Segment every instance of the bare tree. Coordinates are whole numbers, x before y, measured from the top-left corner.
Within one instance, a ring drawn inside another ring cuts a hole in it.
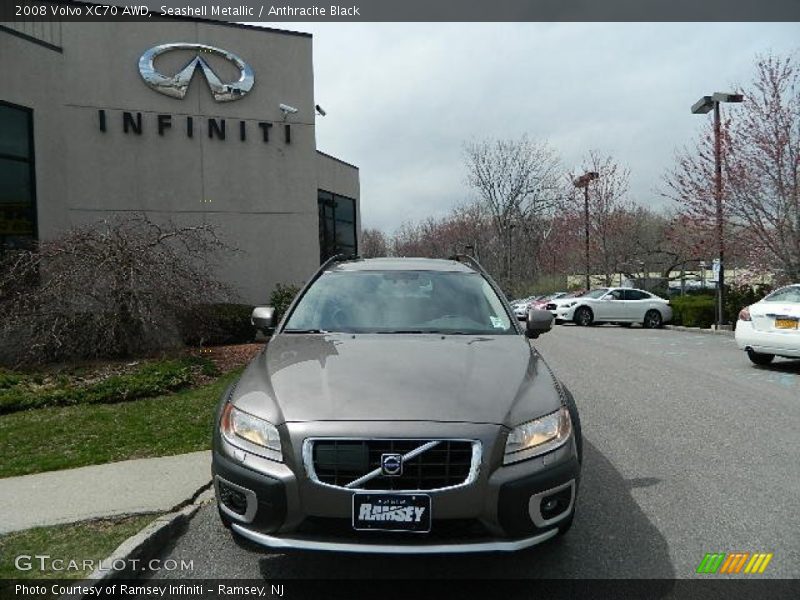
[[[215,228],[208,224],[188,226],[156,223],[141,215],[130,218],[114,218],[91,225],[71,229],[57,239],[42,241],[32,250],[7,253],[0,268],[0,357],[7,361],[30,362],[102,356],[124,356],[180,344],[179,321],[190,317],[194,306],[230,299],[232,291],[214,278],[216,258],[221,251],[232,250],[219,237]]]
[[[386,235],[380,229],[371,229],[367,228],[362,230],[361,237],[361,244],[360,255],[365,258],[383,257],[388,255],[389,251],[389,244]]]
[[[598,150],[591,150],[585,158],[580,172],[598,172],[598,178],[591,183],[588,194],[589,206],[590,260],[594,259],[588,266],[591,272],[600,272],[604,277],[606,285],[611,285],[614,274],[619,272],[621,264],[630,260],[631,247],[630,224],[635,206],[627,196],[629,185],[629,170],[619,164],[610,156],[603,156]],[[569,209],[575,213],[583,214],[585,200],[583,192],[573,187]],[[571,173],[569,177],[569,182],[575,181],[580,173]]]
[[[519,140],[484,140],[465,144],[464,151],[468,185],[475,191],[490,217],[501,245],[504,260],[503,279],[509,283],[514,277],[515,255],[514,251],[515,237],[523,237],[518,243],[527,244],[537,244],[536,234],[558,201],[560,194],[560,162],[554,150],[545,142],[536,142],[523,135]]]

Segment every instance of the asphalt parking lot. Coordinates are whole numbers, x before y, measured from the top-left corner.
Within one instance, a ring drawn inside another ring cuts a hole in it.
[[[447,557],[393,557],[391,570],[383,569],[386,557],[321,554],[275,554],[238,545],[218,522],[215,505],[207,505],[196,515],[185,534],[164,551],[162,558],[193,560],[194,571],[160,572],[153,577],[218,578],[352,578],[392,576],[431,578],[691,578],[706,552],[770,552],[775,555],[762,577],[800,578],[800,361],[777,360],[768,367],[753,367],[731,337],[664,330],[624,329],[611,326],[584,328],[563,324],[533,343],[573,392],[581,412],[585,441],[585,458],[577,516],[573,528],[564,538],[515,555]]]

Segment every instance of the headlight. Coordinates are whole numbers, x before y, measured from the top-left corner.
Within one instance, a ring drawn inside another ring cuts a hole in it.
[[[569,437],[572,431],[571,421],[568,410],[562,406],[558,411],[516,427],[510,433],[507,440],[504,458],[504,464],[509,464],[534,457],[551,451],[563,445]]]
[[[282,462],[282,455],[280,439],[277,428],[267,421],[235,408],[231,403],[226,403],[221,416],[220,429],[224,438],[231,444],[252,453],[257,454],[276,461]]]

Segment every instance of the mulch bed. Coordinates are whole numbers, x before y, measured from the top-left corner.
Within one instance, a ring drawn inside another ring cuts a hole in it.
[[[187,354],[201,356],[211,360],[221,373],[226,373],[237,368],[247,365],[252,359],[263,347],[264,343],[250,343],[244,344],[198,348],[194,348],[187,350]]]

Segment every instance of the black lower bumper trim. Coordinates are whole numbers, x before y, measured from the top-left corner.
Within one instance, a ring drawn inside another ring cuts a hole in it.
[[[532,495],[558,486],[579,478],[580,465],[575,457],[571,460],[547,470],[524,478],[503,484],[499,490],[498,513],[498,521],[508,536],[513,537],[525,535],[533,535],[543,531],[534,524],[529,513],[529,500]]]
[[[257,508],[253,520],[246,525],[267,533],[276,531],[286,520],[287,504],[285,486],[281,481],[243,467],[227,458],[215,450],[212,455],[212,473],[230,482],[254,492],[257,499]]]

